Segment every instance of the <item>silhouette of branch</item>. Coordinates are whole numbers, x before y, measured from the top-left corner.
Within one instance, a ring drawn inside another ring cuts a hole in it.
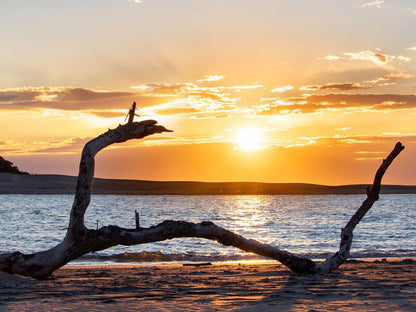
[[[136,229],[126,229],[115,226],[105,226],[96,230],[86,228],[84,221],[84,216],[90,202],[95,163],[94,158],[99,151],[112,144],[145,137],[152,134],[171,131],[151,120],[146,121],[127,123],[107,132],[88,142],[82,151],[75,197],[70,216],[69,226],[64,240],[56,246],[48,250],[27,255],[17,252],[0,255],[0,271],[30,276],[40,279],[48,278],[54,271],[69,262],[89,252],[102,250],[117,245],[134,245],[167,240],[182,237],[195,237],[213,240],[227,246],[233,246],[247,252],[250,252],[277,260],[295,272],[312,274],[319,273],[326,273],[338,267],[348,258],[353,236],[353,230],[379,197],[381,180],[386,170],[392,162],[404,148],[399,141],[377,171],[372,187],[368,190],[366,199],[342,231],[339,251],[322,263],[318,263],[273,246],[249,239],[218,226],[209,221],[196,224],[191,222],[169,220],[148,228],[141,228],[136,213]]]

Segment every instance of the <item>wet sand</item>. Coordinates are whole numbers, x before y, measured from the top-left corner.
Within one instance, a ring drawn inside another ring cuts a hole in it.
[[[277,262],[264,263],[220,264],[193,266],[176,265],[65,267],[55,272],[54,277],[44,282],[0,273],[0,311],[200,311],[398,311],[416,311],[416,260],[389,260],[387,261],[353,261],[346,263],[337,270],[325,276],[304,276],[293,273]]]

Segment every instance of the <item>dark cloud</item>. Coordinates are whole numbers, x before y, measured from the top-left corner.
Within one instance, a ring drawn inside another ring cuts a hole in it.
[[[3,102],[8,102],[17,99],[19,96],[20,95],[12,92],[0,92],[0,103]]]
[[[34,98],[40,94],[38,91],[34,91],[30,89],[21,89],[23,90],[18,90],[14,91],[6,90],[0,91],[0,107],[1,107],[6,104],[17,102],[24,102],[33,100]]]
[[[129,92],[102,92],[79,88],[39,88],[37,89],[24,89],[12,91],[0,91],[0,109],[19,110],[28,110],[32,109],[45,108],[65,110],[100,110],[123,109],[128,109],[132,102],[136,101],[139,107],[144,107],[161,104],[165,101],[158,97],[145,96],[140,94]]]
[[[140,108],[145,109],[148,114],[157,113],[165,115],[204,112],[214,112],[233,109],[238,98],[232,97],[221,89],[212,88],[204,89],[192,84],[184,83],[171,85],[161,84],[147,84],[135,87],[136,92],[102,92],[94,90],[79,88],[26,88],[10,90],[0,90],[0,109],[9,110],[55,109],[73,111],[83,111],[104,118],[119,117],[124,114],[116,110],[122,110],[127,112],[132,102],[136,101],[140,113]]]
[[[380,60],[380,61],[384,63],[387,62],[387,58],[386,55],[379,53],[375,53],[374,56]]]

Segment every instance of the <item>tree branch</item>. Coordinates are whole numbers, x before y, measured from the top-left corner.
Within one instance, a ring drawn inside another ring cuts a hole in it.
[[[387,169],[393,161],[405,147],[398,141],[392,151],[382,163],[376,172],[373,184],[371,188],[367,189],[367,197],[360,207],[341,231],[341,239],[339,251],[318,266],[317,271],[321,273],[326,273],[340,266],[349,257],[353,236],[353,231],[355,228],[365,215],[371,208],[375,201],[379,200],[379,195],[382,178]]]
[[[376,173],[374,181],[366,199],[342,231],[341,237],[340,250],[327,260],[318,264],[309,259],[301,257],[273,246],[249,239],[218,226],[211,222],[204,222],[196,224],[191,222],[169,220],[149,228],[142,228],[138,225],[138,215],[136,215],[136,229],[126,229],[115,226],[106,226],[96,230],[86,228],[84,221],[84,216],[91,199],[92,184],[94,173],[94,157],[102,149],[112,144],[145,137],[152,134],[171,131],[151,120],[129,123],[108,131],[87,143],[82,151],[76,192],[70,218],[67,234],[61,243],[51,249],[28,255],[17,252],[0,255],[0,271],[43,279],[49,277],[53,271],[71,261],[89,252],[102,250],[117,245],[135,245],[182,237],[195,237],[213,240],[227,246],[233,246],[247,252],[251,252],[280,261],[294,272],[301,273],[326,273],[336,268],[348,258],[352,240],[352,232],[357,225],[378,198],[380,189],[381,180],[385,172],[394,159],[404,148],[401,143],[397,143],[394,149],[382,164]]]
[[[164,132],[173,132],[158,124],[153,120],[146,120],[146,121],[130,123],[124,125],[120,125],[115,129],[110,129],[105,133],[91,140],[84,146],[81,157],[75,197],[70,216],[70,221],[67,235],[75,239],[82,236],[87,231],[84,223],[84,216],[87,208],[90,202],[95,165],[94,157],[99,151],[112,144],[124,142],[133,139],[139,139],[152,134]]]

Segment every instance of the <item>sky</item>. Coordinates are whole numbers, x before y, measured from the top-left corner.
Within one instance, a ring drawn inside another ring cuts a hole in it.
[[[416,2],[411,0],[297,0],[293,1],[273,0],[107,0],[37,1],[1,0],[0,8],[0,155],[29,173],[77,175],[81,149],[87,141],[125,122],[125,117],[134,100],[138,108],[136,121],[152,119],[174,131],[112,146],[96,155],[96,177],[107,178],[159,180],[293,182],[315,183],[330,185],[371,183],[376,169],[399,140],[406,148],[385,175],[383,183],[416,185],[416,40]]]

